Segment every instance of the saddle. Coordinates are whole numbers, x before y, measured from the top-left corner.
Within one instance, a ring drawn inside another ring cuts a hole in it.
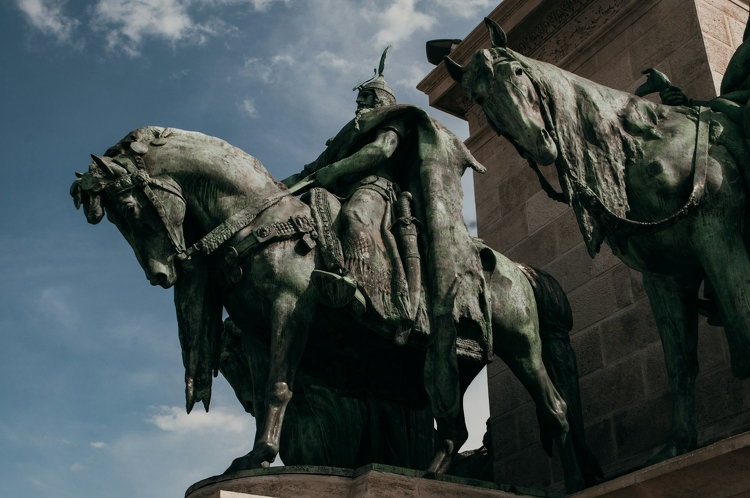
[[[350,285],[357,285],[346,273],[341,240],[343,227],[339,216],[342,206],[342,199],[322,188],[313,188],[301,199],[310,206],[313,223],[317,236],[316,240],[319,253],[327,271],[315,270],[312,277],[313,284],[317,286],[326,301],[334,307],[348,306],[361,320],[367,322],[367,326],[387,338],[391,338],[399,346],[407,343],[418,348],[424,348],[430,333],[426,299],[422,286],[422,279],[415,277],[414,272],[422,269],[414,264],[420,257],[417,245],[417,221],[412,217],[408,204],[411,196],[407,191],[399,196],[397,209],[399,216],[391,231],[399,234],[401,251],[398,256],[404,265],[410,294],[417,300],[417,308],[414,323],[409,334],[396,335],[391,328],[384,327],[382,321],[360,310],[367,307],[362,302],[362,295],[358,292],[354,299],[350,300],[348,305],[342,303],[349,300]],[[482,364],[486,362],[487,354],[475,338],[465,337],[456,337],[456,355],[463,360]],[[493,251],[476,238],[475,242],[482,251],[483,267],[491,273],[495,266]]]
[[[340,198],[321,188],[313,188],[301,199],[310,206],[313,223],[317,234],[316,242],[325,268],[313,271],[312,282],[319,289],[323,303],[332,307],[349,306],[352,311],[383,335],[393,338],[397,345],[404,345],[412,333],[426,337],[429,333],[429,322],[427,318],[425,294],[422,287],[422,272],[417,242],[417,229],[409,207],[410,194],[402,192],[400,197],[387,197],[388,210],[397,205],[398,217],[392,226],[381,228],[381,237],[390,239],[390,270],[388,275],[378,274],[380,285],[375,284],[359,271],[356,276],[349,270],[342,244],[344,227],[340,215],[342,204]],[[400,314],[383,319],[382,303],[393,297],[396,291],[401,302]],[[371,186],[366,179],[362,181],[365,188]],[[379,299],[379,306],[373,303]]]

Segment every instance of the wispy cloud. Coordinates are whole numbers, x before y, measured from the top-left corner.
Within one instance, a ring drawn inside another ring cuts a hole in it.
[[[497,6],[499,0],[430,0],[448,15],[445,17],[458,16],[467,19],[489,14],[492,9]]]
[[[254,99],[248,98],[238,104],[238,107],[242,113],[252,118],[258,117],[258,112],[255,103]]]
[[[209,37],[234,30],[231,26],[217,19],[201,23],[196,22],[191,16],[189,10],[190,2],[183,0],[99,0],[93,9],[92,28],[106,33],[108,49],[121,49],[131,56],[139,55],[142,44],[147,37],[164,40],[171,44],[180,43],[203,44]]]
[[[108,445],[104,442],[99,441],[97,442],[92,442],[91,441],[90,446],[97,449],[102,449],[106,447]]]
[[[283,3],[287,5],[290,3],[290,0],[250,0],[251,5],[253,6],[256,11],[264,12],[268,11],[271,6],[276,3]]]
[[[363,10],[367,17],[376,20],[380,26],[374,38],[375,44],[384,45],[396,43],[407,40],[417,31],[430,29],[438,20],[432,16],[415,10],[415,0],[394,0],[383,10],[367,9]]]
[[[155,425],[161,430],[169,432],[184,433],[207,430],[219,432],[245,433],[252,430],[251,423],[252,419],[251,415],[236,415],[220,408],[214,409],[209,413],[197,409],[188,415],[183,407],[169,406],[161,406],[156,408],[157,412],[148,417],[146,421]]]
[[[71,301],[70,297],[71,293],[71,288],[64,287],[48,287],[40,290],[36,300],[36,306],[41,315],[58,323],[68,328],[72,328],[79,323],[80,317],[79,310]]]
[[[75,464],[71,465],[70,470],[74,471],[75,472],[81,471],[86,469],[87,468],[83,465],[79,463],[73,463]]]
[[[16,0],[17,6],[26,16],[29,23],[44,34],[54,37],[60,42],[66,42],[71,40],[71,36],[73,32],[80,23],[78,20],[67,16],[62,13],[63,2],[56,0]]]

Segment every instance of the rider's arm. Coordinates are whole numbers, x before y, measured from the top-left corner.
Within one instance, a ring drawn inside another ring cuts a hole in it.
[[[347,175],[366,172],[378,166],[391,157],[398,146],[399,140],[399,135],[393,129],[387,128],[379,131],[374,141],[364,146],[358,151],[350,156],[318,170],[315,177],[322,186],[330,186],[340,177]]]

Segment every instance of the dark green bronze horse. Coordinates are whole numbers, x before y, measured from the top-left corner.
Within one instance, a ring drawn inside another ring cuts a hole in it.
[[[466,69],[447,58],[446,65],[452,77],[464,87],[467,97],[481,106],[492,129],[510,140],[536,171],[549,196],[572,205],[592,258],[605,240],[624,263],[641,272],[661,337],[673,398],[672,428],[664,448],[650,461],[655,462],[696,449],[697,435],[694,394],[697,371],[698,306],[716,306],[730,346],[732,374],[743,379],[750,376],[750,261],[747,248],[747,154],[741,129],[725,115],[703,107],[665,106],[591,82],[554,66],[522,56],[508,48],[505,34],[497,24],[487,18],[493,49],[477,51]],[[537,169],[537,164],[556,166],[563,192],[555,192]],[[698,300],[698,290],[705,278],[715,285],[715,303]]]
[[[175,288],[175,300],[185,369],[187,410],[201,400],[208,410],[212,377],[219,368],[222,309],[226,310],[241,332],[258,338],[270,347],[264,409],[259,411],[257,437],[252,452],[235,460],[229,471],[265,466],[278,455],[285,412],[290,401],[298,368],[341,392],[396,402],[413,409],[429,409],[422,373],[425,359],[424,346],[415,340],[401,347],[367,329],[376,328],[354,313],[321,305],[310,275],[323,264],[314,245],[315,232],[310,223],[310,209],[273,178],[255,158],[221,140],[198,133],[147,126],[134,131],[91,164],[70,189],[77,205],[83,205],[89,223],[98,223],[105,213],[129,242],[152,285]],[[514,263],[477,241],[490,294],[494,352],[510,366],[534,399],[547,451],[554,440],[561,454],[568,489],[574,490],[594,481],[600,471],[585,444],[574,354],[566,336],[573,323],[569,305],[558,283],[548,275]],[[462,412],[442,433],[449,439],[440,442],[429,470],[444,473],[467,436]],[[483,366],[481,355],[466,350],[459,357],[462,393]],[[242,374],[236,364],[222,370],[240,396]],[[239,258],[233,247],[244,247]],[[468,339],[459,337],[459,347]]]

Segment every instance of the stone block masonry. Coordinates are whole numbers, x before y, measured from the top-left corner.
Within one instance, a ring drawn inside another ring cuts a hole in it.
[[[605,245],[593,261],[587,254],[573,210],[546,197],[536,177],[512,145],[489,129],[480,108],[467,101],[441,65],[428,75],[417,87],[429,96],[432,106],[468,120],[471,135],[466,143],[477,159],[489,169],[487,174],[475,177],[478,236],[510,258],[545,269],[559,280],[571,301],[575,324],[570,338],[578,357],[581,392],[588,441],[608,477],[620,476],[643,466],[665,441],[671,420],[671,400],[660,340],[639,274],[623,265]],[[660,70],[696,100],[716,97],[728,59],[741,42],[748,13],[748,2],[739,0],[505,0],[489,16],[506,30],[510,47],[525,55],[549,62],[599,83],[631,92],[646,79],[640,71],[652,67]],[[561,466],[557,458],[550,460],[541,448],[534,407],[529,395],[499,359],[488,369],[496,481],[549,490],[563,490]],[[728,350],[722,329],[709,326],[703,319],[700,325],[699,354],[700,370],[696,395],[700,447],[750,429],[750,382],[736,380],[730,375]],[[465,66],[475,50],[491,45],[482,22],[450,56]],[[552,184],[559,188],[554,167],[542,171]]]

